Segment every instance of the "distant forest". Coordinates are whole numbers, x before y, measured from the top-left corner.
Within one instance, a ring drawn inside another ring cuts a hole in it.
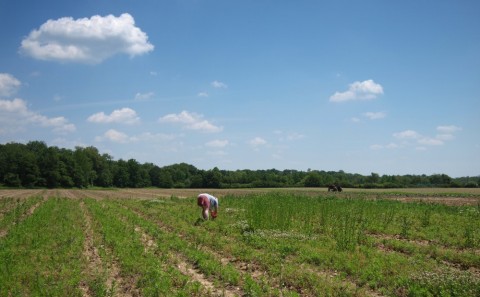
[[[40,188],[72,188],[103,187],[134,188],[150,187],[169,188],[251,188],[274,187],[324,187],[334,184],[347,188],[396,188],[419,187],[478,187],[480,183],[480,176],[470,177],[452,178],[445,174],[421,175],[380,175],[374,172],[367,176],[339,171],[308,170],[308,171],[270,169],[266,170],[221,170],[216,167],[209,170],[202,170],[185,163],[176,164],[160,167],[151,163],[141,164],[134,159],[124,160],[120,159],[116,161],[109,154],[100,154],[96,147],[76,147],[74,150],[49,146],[40,141],[31,141],[26,144],[14,143],[0,144],[0,186],[7,187]]]

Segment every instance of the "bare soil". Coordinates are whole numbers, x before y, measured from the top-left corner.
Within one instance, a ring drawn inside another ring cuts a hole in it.
[[[92,220],[90,215],[83,202],[83,200],[80,204],[81,211],[83,212],[85,220],[85,224],[84,228],[85,236],[84,249],[83,253],[88,262],[88,271],[84,272],[88,275],[92,275],[97,271],[107,271],[106,286],[107,290],[112,293],[113,296],[125,297],[134,296],[140,296],[139,290],[135,286],[135,281],[124,279],[121,275],[121,271],[118,265],[114,259],[109,263],[103,263],[102,259],[99,254],[98,248],[94,245],[94,235],[92,227]],[[83,293],[83,297],[88,297],[93,296],[91,291],[86,282],[81,282],[80,287]],[[67,192],[66,194],[72,198],[77,198],[71,193]]]
[[[203,274],[192,266],[185,258],[184,256],[179,253],[176,253],[170,256],[173,258],[172,262],[176,263],[176,266],[183,275],[189,276],[192,280],[200,283],[205,290],[211,296],[225,296],[227,297],[242,296],[240,288],[233,289],[227,288],[219,288]],[[145,249],[145,252],[150,252],[154,253],[158,247],[153,237],[144,232],[139,226],[135,227],[135,231],[141,234],[141,239]]]

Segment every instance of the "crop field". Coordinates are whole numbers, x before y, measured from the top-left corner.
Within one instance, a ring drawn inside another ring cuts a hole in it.
[[[330,193],[323,189],[295,189],[195,190],[163,189],[13,190],[0,190],[0,296],[330,296],[480,296],[480,189],[345,190],[340,193]],[[196,204],[196,194],[207,192],[219,197],[219,216],[214,221],[202,221],[200,208]]]

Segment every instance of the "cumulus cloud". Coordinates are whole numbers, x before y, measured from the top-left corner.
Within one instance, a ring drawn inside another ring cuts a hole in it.
[[[371,120],[381,119],[386,117],[386,113],[384,112],[367,112],[363,114],[363,115]]]
[[[133,124],[138,123],[140,119],[134,110],[129,108],[123,108],[118,110],[114,110],[110,115],[105,114],[104,112],[100,112],[92,115],[86,120],[93,123],[114,123]]]
[[[1,123],[0,133],[10,133],[25,129],[29,124],[38,125],[42,127],[52,128],[52,131],[59,134],[65,134],[73,132],[76,130],[75,125],[70,123],[64,116],[50,118],[30,110],[29,110],[25,101],[18,98],[11,100],[0,100],[0,125]]]
[[[374,99],[379,95],[383,94],[383,87],[379,84],[376,83],[372,80],[361,81],[357,81],[349,85],[348,90],[343,92],[336,92],[328,99],[332,102],[342,102],[360,100],[369,100]]]
[[[412,144],[418,145],[416,149],[419,150],[425,150],[429,146],[439,146],[443,145],[448,141],[452,141],[455,137],[454,133],[462,130],[462,127],[453,126],[439,126],[435,129],[441,134],[438,134],[434,137],[423,135],[413,130],[406,130],[399,132],[393,133],[393,137],[399,140],[401,140],[403,145],[408,146]]]
[[[150,92],[146,93],[136,93],[134,100],[137,101],[145,101],[150,99],[154,96],[154,92]]]
[[[392,142],[386,145],[376,144],[370,146],[370,149],[374,150],[389,149],[393,149],[400,148],[398,147],[400,146],[395,143]]]
[[[101,136],[94,137],[97,142],[108,141],[118,143],[130,143],[137,142],[158,143],[164,143],[172,140],[176,138],[176,136],[168,134],[144,132],[138,135],[130,136],[123,132],[114,129],[110,129]]]
[[[448,125],[450,126],[439,126],[437,127],[437,131],[443,134],[451,134],[462,130],[462,128],[452,125]]]
[[[229,87],[224,83],[216,80],[212,82],[211,85],[215,88],[225,89]]]
[[[379,144],[373,144],[375,145],[371,145],[370,148],[370,149],[375,150],[379,150],[384,148],[384,146]]]
[[[418,144],[425,145],[434,146],[439,145],[443,145],[444,143],[444,141],[440,139],[436,138],[426,137],[421,137],[423,138],[418,139]]]
[[[393,134],[394,137],[398,139],[417,139],[422,136],[417,132],[413,130],[404,130],[406,131],[397,132]]]
[[[126,143],[130,140],[127,134],[124,133],[116,130],[114,129],[110,129],[104,133],[103,137],[96,137],[97,141],[100,141],[104,139],[108,140],[112,142],[121,143]]]
[[[443,141],[449,141],[454,139],[455,138],[454,133],[455,133],[462,130],[462,128],[454,125],[449,125],[447,126],[438,126],[436,129],[439,134],[437,134],[436,139]]]
[[[7,73],[0,73],[0,96],[5,96],[7,97],[12,95],[16,93],[21,84],[21,82],[13,76]]]
[[[189,111],[183,111],[178,114],[169,114],[164,116],[159,119],[159,122],[164,123],[169,123],[178,124],[182,125],[185,129],[211,133],[215,132],[219,132],[223,130],[223,127],[216,126],[203,118],[203,115],[187,112]]]
[[[72,17],[65,17],[55,20],[49,20],[33,31],[22,41],[20,50],[27,55],[40,60],[45,60],[65,62],[75,62],[96,64],[116,54],[129,54],[131,57],[144,54],[153,50],[154,46],[148,42],[148,36],[139,28],[135,26],[134,18],[128,13],[124,13],[118,17],[112,15],[104,16],[95,15],[90,18],[73,19]]]
[[[199,97],[209,97],[209,94],[206,92],[200,92],[196,95]]]
[[[267,141],[264,139],[260,137],[255,137],[249,141],[249,143],[253,148],[257,148],[259,147],[267,144]]]

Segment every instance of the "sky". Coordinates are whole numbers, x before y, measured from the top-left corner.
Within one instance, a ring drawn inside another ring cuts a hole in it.
[[[184,162],[206,171],[215,167],[226,170],[249,169],[283,169],[339,171],[367,175],[446,174],[452,177],[480,176],[480,2],[476,0],[415,0],[395,1],[373,0],[356,1],[216,0],[84,0],[0,0],[0,143],[42,141],[48,145],[71,149],[92,146],[118,160],[134,159],[141,163],[153,163],[161,167]]]

